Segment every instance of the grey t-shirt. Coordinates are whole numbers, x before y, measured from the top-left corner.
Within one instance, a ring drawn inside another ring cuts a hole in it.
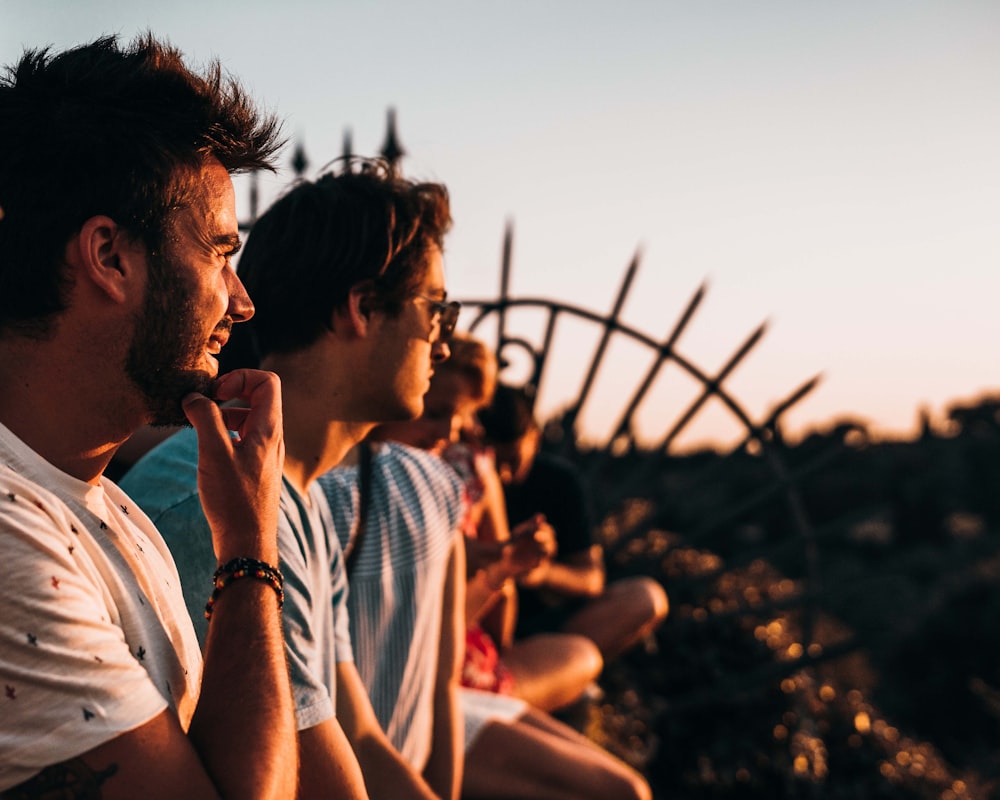
[[[282,489],[278,541],[285,595],[282,618],[299,730],[312,727],[335,715],[336,663],[353,661],[347,605],[347,583],[342,553],[327,502],[319,486],[313,483],[304,499],[285,482]],[[155,524],[173,555],[181,579],[183,594],[200,642],[204,645],[208,622],[204,615],[205,604],[212,590],[212,576],[217,566],[210,531],[197,492],[197,437],[190,428],[172,436],[144,456],[122,479],[121,484]]]

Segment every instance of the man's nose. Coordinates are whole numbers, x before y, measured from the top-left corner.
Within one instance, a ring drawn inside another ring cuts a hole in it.
[[[446,361],[450,356],[450,348],[447,341],[439,338],[432,344],[431,358],[433,363],[440,363]]]
[[[255,310],[254,305],[247,292],[242,282],[231,267],[227,272],[227,286],[229,293],[228,315],[235,322],[248,321],[254,314]]]

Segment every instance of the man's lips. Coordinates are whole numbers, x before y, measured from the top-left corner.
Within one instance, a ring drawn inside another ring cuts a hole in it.
[[[207,350],[214,355],[218,355],[229,340],[232,323],[229,319],[224,319],[218,324],[210,338]]]
[[[210,354],[215,355],[219,355],[222,349],[226,344],[228,340],[228,336],[213,336],[210,339],[207,349]]]

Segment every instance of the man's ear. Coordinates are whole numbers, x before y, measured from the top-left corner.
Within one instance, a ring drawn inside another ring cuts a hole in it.
[[[90,218],[84,222],[77,234],[66,246],[66,260],[75,270],[78,277],[84,278],[114,302],[124,303],[132,292],[143,289],[145,277],[146,249],[141,242],[134,240],[110,217],[98,215]]]
[[[334,312],[334,320],[335,330],[338,325],[345,326],[353,335],[361,337],[367,336],[371,325],[374,308],[372,287],[364,282],[351,287],[345,306]]]

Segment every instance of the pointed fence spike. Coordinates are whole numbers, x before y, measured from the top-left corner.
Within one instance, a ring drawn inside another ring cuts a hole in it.
[[[342,157],[349,170],[349,162],[353,156],[352,141],[352,132],[350,128],[345,128],[342,141]]]
[[[660,347],[658,357],[650,367],[642,383],[640,384],[614,430],[610,440],[609,445],[630,429],[633,417],[638,407],[647,394],[664,363],[670,359],[677,342],[703,300],[707,290],[707,282],[703,282],[694,293],[671,332]]]
[[[501,351],[505,343],[506,330],[505,326],[506,320],[506,308],[509,297],[509,290],[512,254],[513,220],[508,218],[505,223],[502,244],[499,304],[497,315],[497,331],[496,354],[499,363],[501,356]]]
[[[395,108],[389,107],[387,110],[387,122],[386,137],[379,154],[386,159],[392,167],[396,167],[401,159],[407,152],[400,143],[399,138],[397,133]]]
[[[574,423],[588,397],[603,359],[612,334],[616,328],[621,311],[629,292],[640,263],[642,250],[640,246],[636,251],[625,273],[610,315],[604,322],[604,331],[592,358],[591,363],[577,398],[567,412],[567,418],[570,422]],[[567,437],[563,442],[568,443],[571,437]]]

